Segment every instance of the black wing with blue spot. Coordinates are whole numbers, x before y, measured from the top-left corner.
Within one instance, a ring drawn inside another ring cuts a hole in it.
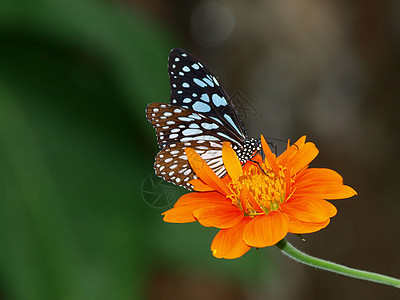
[[[178,48],[176,48],[170,51],[168,69],[171,88],[171,104],[192,110],[213,119],[228,130],[228,135],[239,142],[246,140],[248,136],[242,121],[239,116],[228,95],[215,76],[196,58],[187,52]]]

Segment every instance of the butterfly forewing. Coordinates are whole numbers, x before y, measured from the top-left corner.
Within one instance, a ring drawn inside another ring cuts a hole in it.
[[[237,140],[244,140],[248,137],[243,124],[240,118],[228,95],[217,79],[200,61],[190,54],[181,49],[176,48],[170,52],[168,69],[171,88],[171,104],[180,106],[202,114],[211,118],[223,125],[235,136]]]

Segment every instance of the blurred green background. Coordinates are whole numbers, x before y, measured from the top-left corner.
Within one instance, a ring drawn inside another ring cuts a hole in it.
[[[287,260],[273,247],[247,253],[243,258],[231,261],[214,259],[210,251],[210,245],[216,230],[195,224],[166,224],[160,214],[171,206],[185,190],[164,183],[153,176],[152,163],[158,150],[154,131],[145,118],[144,109],[149,102],[169,102],[167,59],[170,48],[181,47],[196,55],[212,69],[237,103],[248,105],[242,113],[250,135],[294,140],[306,133],[322,152],[313,166],[334,168],[343,175],[346,183],[354,187],[360,195],[352,199],[334,202],[340,211],[325,230],[306,237],[307,243],[289,237],[297,246],[317,256],[355,267],[399,277],[399,218],[400,206],[396,189],[400,184],[398,173],[399,128],[400,6],[397,1],[364,2],[352,1],[260,1],[256,2],[186,1],[27,0],[23,1],[0,0],[0,299],[354,299],[355,294],[361,299],[393,299],[399,296],[393,289],[317,271]]]

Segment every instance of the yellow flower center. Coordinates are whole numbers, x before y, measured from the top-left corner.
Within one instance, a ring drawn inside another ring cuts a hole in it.
[[[254,217],[254,216],[262,214],[268,214],[269,212],[278,210],[280,203],[284,202],[286,198],[286,189],[285,170],[280,166],[279,175],[276,174],[264,164],[260,165],[264,169],[265,173],[261,170],[259,166],[251,166],[248,171],[242,175],[236,180],[232,180],[229,186],[232,193],[227,196],[232,202],[232,204],[244,211],[245,215]]]

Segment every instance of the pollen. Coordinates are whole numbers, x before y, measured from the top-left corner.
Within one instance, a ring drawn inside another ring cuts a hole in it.
[[[260,166],[252,166],[237,179],[232,181],[229,186],[231,193],[228,197],[234,205],[243,211],[245,215],[253,217],[257,215],[268,214],[269,212],[278,210],[280,204],[286,201],[286,185],[285,170],[280,166],[278,175],[274,171],[265,164],[260,164]]]

